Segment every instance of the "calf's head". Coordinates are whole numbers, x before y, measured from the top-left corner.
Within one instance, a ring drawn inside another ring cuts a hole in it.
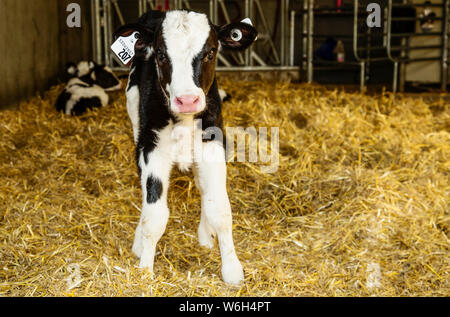
[[[148,61],[154,58],[156,66],[159,84],[167,99],[170,110],[176,114],[194,114],[204,111],[206,107],[206,98],[215,78],[215,68],[217,55],[220,49],[229,50],[244,50],[252,44],[257,36],[257,30],[247,21],[234,23],[219,27],[212,24],[204,14],[184,11],[172,11],[165,13],[150,11],[140,18],[138,23],[125,25],[115,32],[114,37],[128,36],[135,32],[139,32],[139,38],[135,46],[135,58],[142,58]]]

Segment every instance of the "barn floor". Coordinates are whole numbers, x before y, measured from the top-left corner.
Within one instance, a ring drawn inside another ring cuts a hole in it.
[[[52,105],[62,87],[54,87],[46,94],[21,105],[20,110],[0,112],[0,296],[450,296],[449,230],[450,150],[450,112],[448,103],[385,93],[373,96],[327,89],[317,86],[259,81],[239,81],[220,78],[221,85],[234,96],[224,109],[226,126],[280,127],[280,168],[275,174],[263,174],[255,163],[230,163],[228,173],[230,198],[234,214],[234,235],[237,252],[245,268],[246,282],[240,287],[227,286],[220,280],[220,251],[199,248],[196,235],[200,212],[199,195],[189,175],[174,172],[169,197],[172,212],[167,231],[159,244],[154,277],[136,268],[139,260],[130,252],[138,218],[141,197],[135,162],[131,126],[128,120],[123,93],[117,93],[111,106],[78,118],[67,117],[55,112]]]

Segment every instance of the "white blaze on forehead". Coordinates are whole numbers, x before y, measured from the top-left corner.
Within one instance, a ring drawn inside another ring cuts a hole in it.
[[[200,88],[195,85],[193,78],[193,60],[202,50],[210,35],[211,28],[208,19],[206,15],[193,12],[181,11],[171,11],[166,14],[166,17],[162,25],[162,32],[167,50],[166,52],[172,66],[172,81],[169,85],[168,90],[172,99],[178,96],[193,94],[201,96],[202,92]]]
[[[186,60],[194,58],[202,49],[208,38],[211,30],[208,19],[206,15],[193,12],[179,11],[172,11],[167,13],[166,17],[162,25],[163,36],[167,47],[167,52],[171,58],[183,58]]]

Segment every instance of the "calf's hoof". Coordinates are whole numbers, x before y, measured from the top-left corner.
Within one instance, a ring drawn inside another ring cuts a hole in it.
[[[240,262],[237,259],[228,264],[222,266],[222,277],[225,283],[236,286],[239,286],[244,280],[244,273],[243,268]]]

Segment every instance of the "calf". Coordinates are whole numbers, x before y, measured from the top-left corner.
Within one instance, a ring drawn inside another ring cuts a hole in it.
[[[219,94],[215,73],[216,57],[220,48],[234,50],[244,50],[256,40],[257,32],[250,23],[234,23],[220,27],[213,25],[204,14],[182,11],[170,11],[166,13],[151,11],[142,16],[138,23],[125,25],[115,32],[115,38],[131,36],[135,32],[139,32],[139,38],[135,45],[135,55],[132,63],[127,90],[127,107],[133,127],[136,145],[136,155],[143,196],[143,206],[141,216],[134,239],[133,251],[140,259],[140,267],[153,271],[156,246],[164,232],[169,218],[167,199],[170,174],[173,166],[177,164],[180,169],[186,170],[192,167],[196,183],[202,198],[202,210],[198,236],[200,245],[210,248],[214,246],[214,238],[218,237],[222,260],[222,276],[225,282],[238,285],[244,278],[242,266],[236,254],[232,234],[232,213],[226,186],[226,160],[223,142],[215,137],[201,141],[202,153],[210,153],[211,157],[207,160],[195,157],[191,148],[193,137],[196,133],[207,134],[207,129],[213,127],[222,128],[221,100]]]
[[[112,91],[122,89],[121,83],[112,70],[105,66],[97,64],[91,61],[83,61],[77,64],[69,63],[66,67],[66,73],[71,78],[64,90],[57,99],[56,106],[57,110],[63,112],[68,115],[80,115],[90,109],[106,106],[109,101],[109,97],[105,91]]]

